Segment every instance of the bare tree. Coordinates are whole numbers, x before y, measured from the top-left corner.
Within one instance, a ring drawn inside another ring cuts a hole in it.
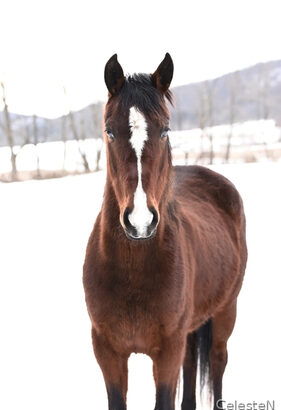
[[[35,113],[33,116],[33,133],[34,143],[36,154],[36,174],[37,178],[40,178],[41,175],[40,170],[40,158],[38,148],[38,131],[37,116]]]
[[[16,180],[17,178],[16,153],[15,155],[14,148],[14,139],[11,122],[11,118],[10,115],[6,98],[6,92],[4,82],[1,82],[2,94],[2,99],[4,107],[4,123],[5,121],[3,128],[6,135],[8,144],[10,151],[10,157],[12,172],[12,180]]]
[[[103,139],[98,139],[96,143],[96,165],[95,170],[96,172],[100,170],[101,169],[100,166],[101,155],[103,146]]]
[[[100,169],[100,164],[101,156],[103,145],[103,117],[102,115],[103,111],[102,107],[102,103],[92,104],[92,110],[93,128],[94,138],[97,138],[96,145],[96,164],[95,171],[99,171]]]
[[[82,141],[84,142],[86,138],[85,125],[84,119],[82,117],[80,120],[80,137],[78,141],[78,146],[79,152],[81,156],[83,162],[84,168],[86,172],[90,172],[90,168],[88,160],[86,154],[85,150],[82,149],[81,143]],[[71,117],[72,130],[74,126],[74,119],[72,113],[71,112]],[[77,129],[75,131],[77,134]]]
[[[214,95],[216,83],[214,79],[213,81],[207,80],[209,81],[205,81],[206,98],[207,102],[207,108],[208,128],[208,132],[207,134],[209,139],[210,149],[210,153],[209,160],[210,164],[213,164],[214,155],[213,142],[213,136],[214,114]]]
[[[90,170],[86,154],[83,150],[81,146],[81,139],[78,133],[78,131],[75,123],[74,116],[72,111],[70,111],[68,117],[69,115],[70,124],[74,138],[77,142],[78,150],[81,157],[84,168],[86,172],[89,172]]]
[[[200,131],[201,129],[200,142],[200,153],[196,161],[198,163],[200,159],[203,155],[204,145],[203,143],[205,135],[206,123],[206,114],[207,116],[206,109],[206,93],[205,88],[201,84],[198,89],[198,111],[197,109],[198,115],[198,124]]]
[[[258,88],[257,107],[257,111],[258,119],[268,120],[270,115],[269,92],[269,84],[270,86],[268,65],[263,63],[259,65],[258,80]],[[266,157],[270,156],[269,155],[268,151],[267,136],[265,135],[264,124],[262,124],[262,131],[264,148]]]
[[[50,120],[46,118],[45,117],[43,124],[43,130],[42,132],[43,142],[47,142],[49,137],[50,127]]]
[[[227,138],[227,142],[225,156],[225,162],[227,163],[229,162],[231,146],[233,134],[233,129],[234,123],[236,119],[238,110],[238,106],[237,102],[238,98],[238,94],[241,88],[240,85],[240,75],[238,71],[237,71],[229,75],[229,125],[230,127],[229,132]]]
[[[64,146],[63,163],[63,171],[65,171],[66,167],[66,158],[67,140],[66,130],[67,124],[67,116],[65,115],[64,114],[61,118],[61,136]]]
[[[262,63],[258,65],[257,82],[257,88],[256,86],[257,94],[256,98],[257,114],[257,118],[260,119],[268,119],[269,117],[269,101],[268,97],[269,91],[269,78],[268,65],[263,63]]]
[[[27,118],[26,117],[24,124],[24,133],[25,143],[28,144],[30,143],[30,135],[29,122]]]
[[[74,138],[77,142],[78,150],[81,157],[85,172],[89,172],[90,170],[89,164],[87,158],[85,151],[82,148],[81,143],[81,139],[77,129],[74,117],[74,115],[71,109],[69,108],[68,118],[69,118],[70,125]],[[63,87],[65,97],[67,97],[66,89],[67,88]]]
[[[176,111],[175,109],[176,122],[177,126],[177,130],[182,130],[182,112],[180,104],[178,104]]]

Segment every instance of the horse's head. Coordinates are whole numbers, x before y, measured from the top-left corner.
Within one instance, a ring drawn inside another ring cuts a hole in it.
[[[168,136],[169,126],[169,114],[164,97],[171,101],[171,95],[168,90],[173,76],[173,62],[168,52],[154,74],[149,75],[141,74],[125,77],[121,66],[117,60],[117,55],[112,56],[105,66],[105,81],[109,92],[109,96],[105,111],[105,135],[107,150],[107,162],[108,176],[118,202],[120,213],[120,222],[126,234],[129,239],[147,239],[155,235],[160,220],[162,206],[165,202],[168,190],[171,167],[171,154]]]

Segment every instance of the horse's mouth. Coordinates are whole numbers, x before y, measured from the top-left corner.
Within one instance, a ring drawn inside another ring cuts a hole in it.
[[[152,230],[149,235],[145,236],[136,236],[129,232],[130,231],[124,230],[124,231],[127,238],[132,241],[141,242],[147,241],[151,239],[156,235],[157,230],[156,228]]]

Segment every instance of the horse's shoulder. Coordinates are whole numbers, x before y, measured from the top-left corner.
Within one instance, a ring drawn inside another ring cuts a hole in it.
[[[233,217],[240,217],[243,213],[243,206],[241,197],[234,184],[221,174],[202,166],[193,165],[195,166],[178,166],[174,167],[175,182],[174,186],[181,196],[192,196],[195,201],[203,201],[201,202],[211,201]]]

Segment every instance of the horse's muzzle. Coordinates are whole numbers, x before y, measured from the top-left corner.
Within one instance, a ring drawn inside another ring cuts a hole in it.
[[[152,214],[153,215],[152,220],[150,224],[145,226],[140,233],[137,227],[131,224],[129,217],[131,210],[127,207],[124,212],[123,217],[123,227],[126,235],[128,239],[133,240],[145,240],[154,237],[157,231],[157,226],[159,222],[159,215],[155,208],[153,207],[149,208],[149,210]]]

